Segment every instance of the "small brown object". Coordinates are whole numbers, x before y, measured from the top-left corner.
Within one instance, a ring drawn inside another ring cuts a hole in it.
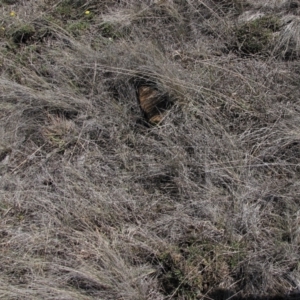
[[[158,90],[150,86],[140,86],[137,91],[138,96],[138,100],[141,108],[147,121],[151,124],[156,124],[160,123],[163,118],[163,114],[165,110],[167,105],[167,101],[162,97]]]

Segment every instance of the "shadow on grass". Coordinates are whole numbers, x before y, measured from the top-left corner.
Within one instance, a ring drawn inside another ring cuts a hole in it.
[[[292,293],[288,295],[258,296],[248,296],[244,297],[237,295],[236,295],[231,292],[227,290],[219,289],[210,294],[205,298],[203,299],[216,300],[296,300],[300,299],[300,292],[294,293]]]

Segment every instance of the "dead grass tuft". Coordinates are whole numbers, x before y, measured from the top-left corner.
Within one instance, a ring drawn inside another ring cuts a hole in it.
[[[300,32],[300,18],[297,16],[286,15],[283,19],[284,26],[280,33],[277,44],[275,45],[274,52],[276,54],[280,57],[284,59],[296,59],[299,57],[300,49],[300,38],[299,40]]]

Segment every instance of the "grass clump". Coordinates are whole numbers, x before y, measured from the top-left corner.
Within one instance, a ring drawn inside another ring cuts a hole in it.
[[[83,34],[83,33],[89,29],[90,25],[89,23],[83,20],[79,20],[81,21],[72,22],[67,28],[67,29],[71,34],[75,36],[79,36]]]
[[[172,295],[173,297],[194,298],[198,296],[203,290],[203,277],[201,274],[201,268],[197,262],[201,261],[201,256],[197,257],[197,261],[193,261],[188,257],[184,257],[181,252],[177,250],[178,251],[169,251],[163,252],[158,258],[161,270],[161,273],[159,277],[162,285],[162,290],[165,295]]]
[[[249,21],[239,27],[236,32],[237,44],[239,51],[245,54],[262,54],[266,52],[270,47],[272,43],[274,36],[275,32],[279,31],[280,27],[280,19],[276,16],[264,16],[258,18],[254,20]]]
[[[111,23],[107,22],[103,22],[103,23],[99,25],[99,29],[100,31],[102,36],[106,38],[113,38],[111,39],[119,38],[123,35],[117,30],[115,25]]]
[[[70,138],[74,136],[74,131],[75,127],[73,122],[71,120],[67,120],[63,115],[61,116],[50,115],[48,116],[49,120],[49,124],[43,128],[43,132],[42,134],[44,138],[45,141],[55,148],[57,148],[59,152],[63,152],[69,145],[71,141]]]
[[[278,57],[287,60],[293,60],[299,58],[300,52],[300,20],[299,16],[288,15],[283,18],[283,27],[280,33],[274,46],[273,53]]]
[[[16,29],[10,30],[12,31],[8,34],[11,36],[12,40],[15,44],[24,44],[29,43],[31,39],[32,39],[36,32],[36,31],[33,25],[29,24],[25,24],[20,26],[19,25]]]

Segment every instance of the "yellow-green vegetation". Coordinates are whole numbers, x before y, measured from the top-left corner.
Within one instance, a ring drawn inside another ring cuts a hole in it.
[[[299,69],[300,47],[299,7],[295,1],[214,0],[164,1],[144,1],[80,0],[10,1],[1,1],[0,26],[0,299],[129,300],[220,300],[261,300],[299,298],[300,225],[299,206],[300,184],[300,142],[299,124],[300,74]]]

